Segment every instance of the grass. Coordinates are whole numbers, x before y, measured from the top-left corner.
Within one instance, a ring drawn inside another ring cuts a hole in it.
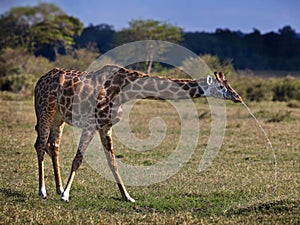
[[[274,196],[274,163],[272,153],[260,130],[242,105],[227,102],[227,128],[222,147],[217,157],[207,170],[199,172],[198,167],[209,137],[210,113],[206,100],[196,100],[195,103],[200,117],[199,124],[201,129],[197,148],[189,161],[173,176],[167,180],[147,186],[127,186],[128,192],[138,201],[134,203],[124,202],[121,198],[116,184],[106,179],[93,170],[85,160],[80,168],[71,191],[70,203],[61,202],[55,192],[55,188],[51,160],[46,156],[45,168],[46,184],[49,197],[46,201],[37,197],[37,161],[33,146],[36,135],[34,130],[35,120],[32,99],[24,98],[8,93],[0,93],[0,150],[1,170],[0,189],[0,224],[167,224],[299,224],[300,205],[299,194],[300,172],[299,168],[300,148],[299,134],[300,120],[300,109],[288,107],[286,103],[274,102],[250,103],[250,107],[264,126],[275,148],[278,161],[278,189]],[[175,149],[180,133],[179,117],[170,103],[158,101],[144,101],[136,103],[130,115],[132,132],[139,138],[146,138],[151,135],[148,125],[152,117],[162,117],[167,127],[166,136],[159,146],[150,151],[140,151],[130,150],[115,138],[115,151],[120,161],[136,165],[152,165],[169,155]],[[61,166],[64,185],[65,184],[76,149],[72,136],[73,132],[72,127],[66,126],[61,147]],[[282,112],[289,112],[289,119],[284,119],[279,122],[271,122],[271,119]]]

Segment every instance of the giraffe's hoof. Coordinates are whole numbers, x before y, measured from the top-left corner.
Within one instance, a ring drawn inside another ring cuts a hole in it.
[[[46,196],[42,196],[40,195],[38,196],[42,199],[46,199],[44,200],[48,199],[48,198],[47,194]]]
[[[39,191],[39,193],[38,194],[41,199],[47,199],[48,198],[46,192],[44,191]]]
[[[129,196],[127,198],[126,196],[126,201],[131,202],[136,202],[136,200]]]
[[[69,202],[69,196],[63,193],[62,193],[61,197],[61,201],[68,202]]]
[[[61,197],[61,201],[66,202],[66,203],[69,202],[69,198],[63,197]]]

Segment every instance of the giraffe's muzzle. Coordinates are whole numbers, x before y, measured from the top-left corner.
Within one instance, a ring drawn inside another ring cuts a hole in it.
[[[243,100],[241,96],[237,94],[237,95],[233,101],[237,103],[239,103],[243,102]]]

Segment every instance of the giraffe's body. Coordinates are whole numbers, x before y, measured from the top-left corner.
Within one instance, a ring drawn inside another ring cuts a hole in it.
[[[197,80],[175,80],[150,76],[139,72],[130,70],[113,65],[107,66],[96,72],[90,73],[60,69],[54,69],[41,77],[36,86],[35,91],[35,108],[37,119],[36,129],[38,136],[35,144],[35,148],[37,153],[39,170],[39,195],[44,198],[47,197],[44,180],[44,153],[46,152],[51,156],[54,170],[57,193],[61,195],[61,199],[65,201],[69,201],[69,193],[75,173],[82,161],[84,152],[96,132],[99,133],[109,165],[112,171],[123,197],[128,201],[134,201],[127,192],[118,171],[112,144],[112,134],[111,130],[112,126],[120,120],[121,114],[121,104],[129,100],[140,98],[173,99],[193,98],[209,96],[241,102],[241,97],[230,87],[222,73],[216,74],[216,79],[213,78],[209,81],[205,79]],[[60,175],[59,162],[59,149],[63,128],[65,123],[82,128],[83,129],[77,153],[73,161],[71,171],[68,182],[65,189],[63,189]]]

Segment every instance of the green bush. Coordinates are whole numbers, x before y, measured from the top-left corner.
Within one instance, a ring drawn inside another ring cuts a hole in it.
[[[25,50],[23,49],[17,49],[5,48],[7,49],[2,49],[0,53],[0,77],[11,76],[11,75],[30,74],[34,75],[38,77],[39,77],[55,66],[53,64],[49,62],[49,60],[43,57],[36,57]]]
[[[243,76],[241,76],[237,79],[232,82],[230,80],[230,82],[234,88],[239,94],[242,98],[248,101],[258,101],[256,102],[263,101],[268,101],[272,100],[273,95],[272,88],[272,82],[269,80],[250,75],[245,76],[244,74]]]
[[[16,75],[12,75],[1,77],[0,80],[0,90],[3,90],[17,92],[24,92],[28,94],[32,94],[34,89],[35,84],[37,81],[37,77],[31,74],[14,74]]]
[[[273,91],[274,95],[273,96],[273,100],[276,101],[283,101],[296,100],[300,100],[300,79],[293,77],[289,76],[287,77],[279,80],[279,78],[275,84],[274,83]]]
[[[58,55],[56,61],[52,64],[54,64],[54,67],[58,67],[62,68],[78,70],[85,71],[89,67],[92,62],[96,60],[97,56],[99,56],[98,52],[87,50],[89,49],[81,49],[75,50],[77,49],[72,49],[68,51],[68,54],[64,55]]]
[[[289,76],[284,78],[261,78],[252,74],[240,74],[236,80],[230,81],[231,84],[242,97],[243,98],[249,101],[288,101],[294,100],[300,101],[300,79],[293,77]]]

